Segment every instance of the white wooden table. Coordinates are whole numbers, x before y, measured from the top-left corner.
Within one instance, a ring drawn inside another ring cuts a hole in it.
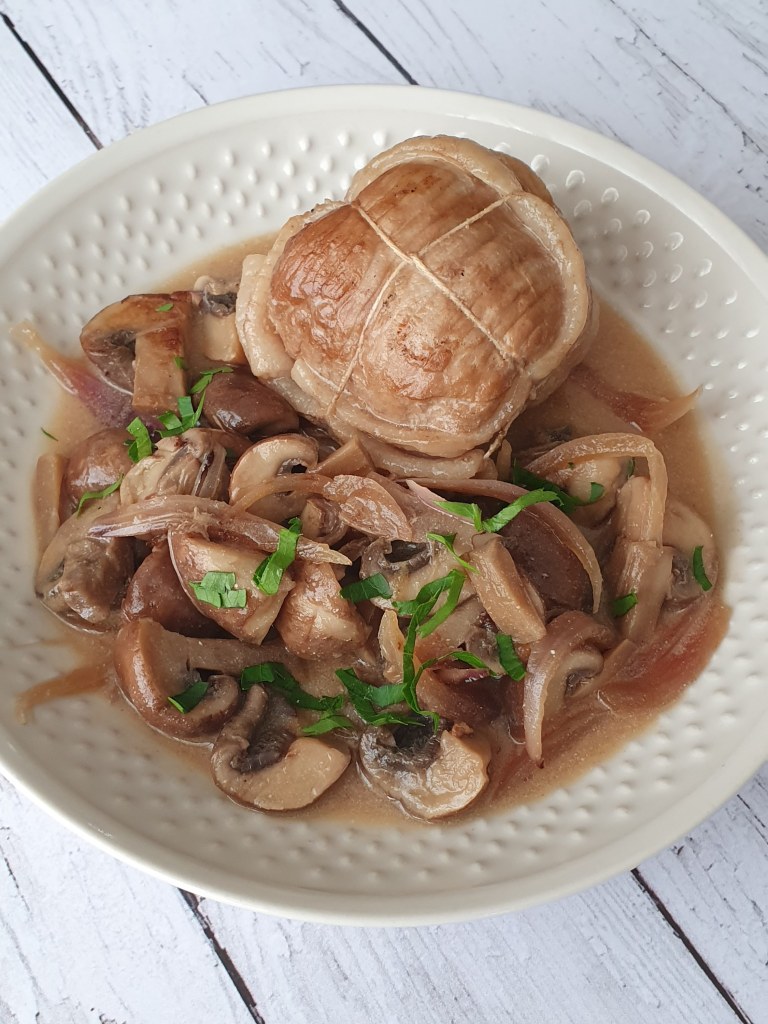
[[[345,1022],[597,1022],[768,1022],[768,770],[764,770],[719,812],[673,848],[597,889],[539,909],[468,925],[393,931],[334,928],[276,920],[199,899],[121,865],[77,840],[0,780],[0,1024],[147,1024]],[[209,102],[290,86],[358,82],[414,82],[493,95],[546,110],[616,137],[675,172],[714,201],[765,248],[768,238],[768,0],[357,0],[131,0],[0,0],[0,217],[54,176],[92,152],[138,128]]]

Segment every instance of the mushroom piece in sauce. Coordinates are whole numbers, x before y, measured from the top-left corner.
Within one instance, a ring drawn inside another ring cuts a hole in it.
[[[318,462],[318,447],[314,439],[298,434],[282,434],[256,443],[239,459],[233,470],[230,485],[230,501],[236,505],[248,502],[248,495],[263,485],[279,477],[314,469]],[[274,522],[281,522],[301,513],[307,496],[268,495],[246,505],[249,512]]]
[[[126,434],[124,430],[111,428],[99,431],[87,437],[75,446],[69,457],[63,481],[63,501],[68,503],[72,512],[85,492],[100,492],[116,480],[126,475],[133,467],[133,463],[129,457],[125,443]]]
[[[383,728],[368,728],[361,736],[359,754],[362,773],[372,786],[399,803],[407,811],[417,817],[430,820],[445,817],[466,808],[482,791],[488,783],[487,765],[490,759],[490,748],[487,740],[478,735],[461,735],[467,731],[458,728],[444,729],[438,737],[432,732],[431,725],[415,726],[398,726],[391,730]]]
[[[271,811],[284,811],[298,809],[314,802],[342,776],[350,761],[350,753],[316,738],[300,736],[298,716],[283,698],[256,684],[249,692],[242,710],[223,727],[214,744],[211,761],[212,773],[216,785],[235,801],[250,807]]]
[[[185,373],[182,368],[186,350],[191,301],[189,292],[176,292],[168,294],[146,294],[132,295],[101,310],[86,324],[81,333],[81,345],[85,353],[107,382],[120,390],[133,394],[132,406],[138,413],[157,414],[175,406],[177,399],[186,393]]]
[[[169,736],[186,739],[212,736],[237,709],[241,699],[241,692],[235,679],[247,666],[285,656],[273,646],[251,647],[233,639],[192,639],[164,629],[160,624],[149,619],[138,619],[123,625],[115,640],[114,657],[119,686],[124,695],[148,724]],[[203,680],[202,672],[208,676],[209,689],[195,707],[183,714],[167,698],[182,694],[186,688]]]
[[[116,494],[104,499],[85,506],[81,514],[71,516],[63,522],[42,554],[35,578],[35,590],[47,608],[70,625],[83,630],[101,632],[115,629],[120,620],[120,605],[134,566],[133,545],[126,538],[97,538],[88,534],[93,521],[101,515],[117,507]]]
[[[281,397],[254,378],[248,370],[235,369],[232,373],[223,373],[215,375],[206,389],[205,400],[205,414],[208,421],[223,429],[243,435],[271,435],[296,431],[299,425],[299,417],[293,408]]]

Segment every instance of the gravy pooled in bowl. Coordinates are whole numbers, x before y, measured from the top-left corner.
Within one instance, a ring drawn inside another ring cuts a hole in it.
[[[353,183],[347,204],[325,204],[272,237],[228,251],[180,276],[156,294],[131,297],[97,314],[83,330],[83,347],[95,372],[57,360],[99,420],[88,421],[67,397],[53,432],[60,441],[41,459],[36,478],[42,550],[35,586],[48,608],[95,645],[102,676],[166,742],[207,765],[218,787],[239,804],[264,811],[435,820],[532,799],[582,772],[648,725],[700,673],[724,632],[708,462],[690,407],[661,361],[627,324],[593,295],[579,253],[546,190],[529,170],[462,140],[422,140],[379,156]],[[441,195],[440,224],[415,225],[409,195]],[[460,282],[488,270],[486,297]],[[473,421],[471,387],[484,396]],[[73,674],[61,682],[62,692],[78,688]],[[361,260],[352,271],[342,252]],[[39,696],[57,695],[55,680]]]

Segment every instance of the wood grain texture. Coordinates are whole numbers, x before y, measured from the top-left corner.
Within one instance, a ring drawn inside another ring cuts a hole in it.
[[[6,26],[0,20],[0,150],[2,165],[0,176],[0,221],[49,180],[93,151],[92,145]]]
[[[10,1024],[230,1022],[395,1021],[589,1022],[768,1022],[768,768],[736,798],[682,842],[620,879],[559,904],[476,924],[386,932],[294,924],[192,899],[117,863],[71,836],[4,784],[0,793],[0,1022]],[[208,102],[281,87],[359,81],[418,82],[494,95],[550,111],[623,140],[699,188],[763,244],[768,244],[768,59],[768,17],[764,0],[677,0],[594,0],[568,5],[548,0],[526,5],[496,0],[346,0],[232,0],[219,12],[201,0],[135,1],[129,7],[90,0],[3,0],[2,7],[75,111],[67,108],[15,36],[0,22],[0,216],[93,148],[81,121],[105,144],[139,127]]]
[[[400,74],[332,1],[283,0],[275,2],[237,0],[217,8],[204,0],[173,0],[160,4],[145,0],[129,4],[92,3],[87,0],[4,0],[4,5],[22,37],[29,42],[104,145],[141,127],[203,105],[250,94],[284,88],[355,81],[402,82]]]
[[[87,1021],[178,1024],[201,1021],[221,1021],[252,1024],[253,1019],[198,924],[176,889],[117,863],[107,855],[79,841],[0,779],[0,1021],[4,1024],[64,1024]]]
[[[502,98],[561,116],[616,138],[673,171],[711,199],[758,241],[768,245],[768,108],[764,102],[768,85],[768,14],[763,0],[735,0],[727,5],[709,0],[676,0],[673,18],[668,0],[594,0],[573,5],[547,0],[532,4],[499,3],[495,0],[472,0],[471,9],[461,0],[393,0],[384,6],[376,0],[350,0],[349,7],[370,27],[419,84],[461,89]]]
[[[707,980],[654,907],[628,875],[597,888],[554,905],[480,922],[418,929],[349,929],[277,921],[205,901],[206,913],[245,976],[260,979],[259,1006],[267,1022],[292,1020],[298,1006],[313,1006],[312,1020],[320,1024],[351,1024],[371,1020],[391,1024],[407,1018],[430,1024],[458,1024],[465,1021],[576,1024],[597,1021],[645,1024],[686,1019],[691,1024],[714,1024],[738,1018]]]

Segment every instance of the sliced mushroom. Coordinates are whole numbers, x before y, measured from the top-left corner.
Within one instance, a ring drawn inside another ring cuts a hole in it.
[[[230,503],[240,505],[251,513],[274,522],[279,523],[301,513],[306,497],[302,495],[270,495],[248,504],[248,495],[276,478],[316,468],[318,461],[317,443],[312,439],[300,434],[285,434],[269,438],[253,445],[238,461],[233,471],[230,486]]]
[[[237,282],[226,282],[206,276],[197,279],[192,290],[199,295],[200,301],[198,327],[203,353],[208,359],[233,364],[246,364],[246,359],[238,337],[235,320],[235,310],[237,291]]]
[[[122,613],[127,620],[150,618],[161,624],[164,628],[187,636],[208,637],[220,635],[220,627],[210,618],[200,613],[184,590],[172,562],[167,543],[160,543],[143,561],[130,580],[122,604]]]
[[[368,729],[362,734],[359,749],[360,766],[363,774],[373,787],[398,803],[408,812],[416,817],[431,820],[451,815],[468,806],[484,789],[488,781],[487,767],[490,759],[490,748],[486,739],[480,735],[458,736],[459,730],[443,730],[438,739],[429,726],[399,726],[392,730],[377,728]]]
[[[81,344],[85,353],[106,380],[120,390],[133,393],[133,406],[136,412],[154,414],[175,406],[176,399],[187,393],[183,365],[191,302],[189,292],[176,292],[168,294],[143,294],[130,296],[101,310],[86,324],[81,333]]]
[[[88,534],[94,520],[118,505],[116,494],[85,507],[80,516],[72,516],[63,523],[43,553],[35,578],[36,593],[51,611],[70,625],[83,630],[104,632],[118,627],[120,620],[119,608],[133,567],[133,549],[130,541],[120,538],[97,538]]]
[[[119,478],[125,476],[134,466],[128,455],[125,441],[130,439],[124,430],[116,429],[106,429],[91,435],[83,440],[75,447],[70,455],[64,479],[65,497],[70,510],[74,510],[82,495],[87,492],[99,492]]]
[[[288,650],[303,659],[318,660],[350,654],[363,645],[370,631],[353,604],[340,596],[340,586],[331,566],[302,562],[297,564],[295,571],[296,584],[285,599],[275,622],[276,628]]]
[[[523,711],[526,747],[531,759],[538,764],[542,762],[542,727],[545,720],[561,708],[566,697],[578,691],[582,696],[591,691],[603,667],[603,653],[617,641],[613,631],[582,612],[573,611],[564,613],[551,622],[544,637],[531,645],[527,663],[524,684]]]
[[[297,715],[283,698],[255,685],[249,692],[242,710],[223,727],[214,744],[211,760],[212,773],[216,785],[233,800],[246,806],[268,811],[283,811],[299,809],[314,802],[342,776],[350,761],[350,754],[319,739],[300,736]]]
[[[328,477],[334,477],[342,474],[346,475],[367,476],[373,469],[373,464],[365,448],[357,438],[353,438],[326,456],[318,465],[317,472]]]
[[[496,534],[475,537],[471,562],[476,570],[472,577],[472,583],[485,610],[502,632],[510,635],[515,642],[530,643],[545,636],[546,628],[543,618],[543,607],[536,591],[519,571],[512,556]]]
[[[214,735],[240,704],[240,690],[234,678],[247,666],[277,659],[282,654],[273,646],[251,647],[234,640],[203,640],[193,639],[168,631],[152,619],[138,619],[125,624],[119,631],[113,650],[118,682],[122,692],[146,722],[157,730],[175,738],[188,739]],[[168,698],[183,693],[186,688],[203,678],[202,673],[210,674],[208,691],[196,707],[184,714],[170,704]]]
[[[380,573],[386,578],[392,592],[392,599],[373,598],[373,603],[382,608],[391,607],[391,600],[405,601],[414,599],[424,585],[446,574],[457,564],[444,546],[431,542],[388,540],[379,539],[368,544],[361,558],[360,577],[365,578]]]
[[[120,497],[123,505],[129,505],[151,497],[169,495],[191,495],[218,500],[226,496],[230,475],[226,464],[227,449],[221,442],[221,432],[195,428],[180,435],[163,438],[158,443],[155,451],[138,462],[126,473],[120,488]]]
[[[294,432],[299,428],[299,416],[285,400],[254,378],[249,370],[236,369],[233,373],[223,373],[215,375],[206,389],[205,400],[205,415],[207,420],[219,427],[243,435],[265,434],[270,435]]]
[[[289,572],[283,574],[276,595],[267,595],[254,584],[253,577],[255,571],[268,554],[235,545],[216,543],[198,535],[179,530],[169,532],[168,541],[171,559],[183,589],[199,612],[211,619],[234,636],[249,643],[260,644],[272,625],[293,585],[293,581]],[[196,597],[192,584],[201,582],[208,572],[234,573],[235,588],[246,593],[246,605],[241,608],[218,607]]]
[[[672,580],[669,598],[676,607],[698,599],[705,593],[693,573],[692,559],[695,549],[701,547],[703,567],[708,580],[714,588],[718,575],[718,560],[713,533],[697,513],[674,497],[669,497],[666,506],[663,530],[663,542],[665,546],[673,549]]]

